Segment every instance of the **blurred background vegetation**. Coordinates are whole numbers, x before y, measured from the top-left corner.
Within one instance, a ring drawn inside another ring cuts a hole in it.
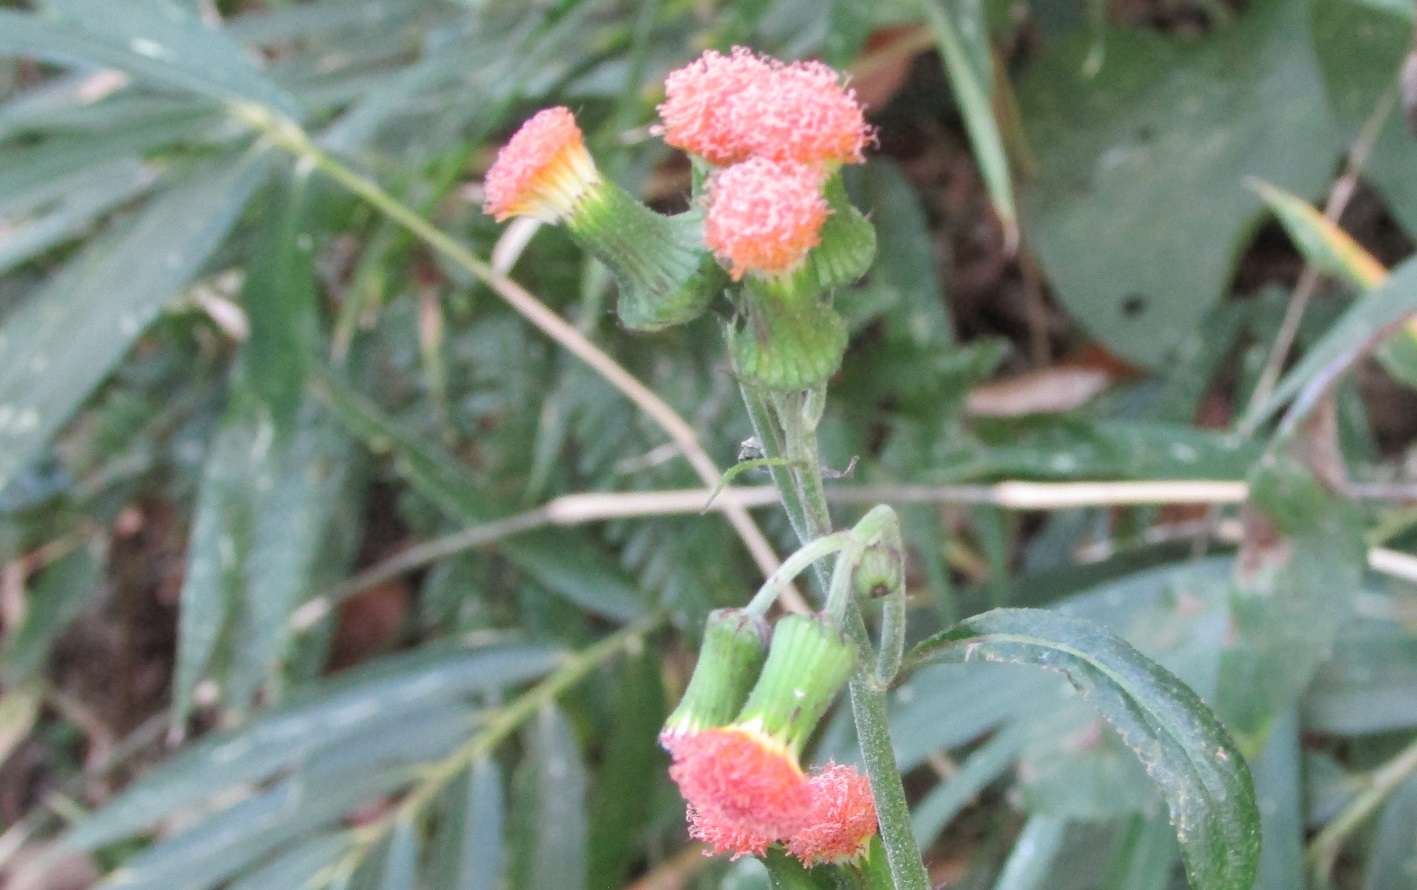
[[[266,138],[250,111],[297,123],[321,149],[510,274],[684,416],[721,469],[750,434],[712,317],[654,336],[616,328],[613,282],[558,230],[498,226],[481,214],[480,176],[516,124],[549,103],[573,107],[603,171],[663,211],[684,207],[689,164],[649,134],[663,76],[708,48],[745,44],[783,58],[818,57],[851,74],[880,142],[847,184],[880,233],[877,267],[835,299],[854,332],[820,432],[830,466],[856,470],[833,485],[842,527],[877,499],[900,507],[908,540],[913,631],[919,635],[996,605],[1046,606],[1106,623],[1212,701],[1252,759],[1266,822],[1260,887],[1417,887],[1417,468],[1417,338],[1400,325],[1417,308],[1415,74],[1399,77],[1413,40],[1409,0],[772,0],[322,0],[10,0],[0,4],[0,873],[12,888],[638,888],[766,886],[754,863],[703,858],[690,844],[654,733],[685,683],[706,610],[745,601],[762,577],[731,526],[693,495],[665,516],[638,495],[703,485],[655,420],[509,308],[487,281]],[[1129,750],[1061,683],[999,665],[922,669],[895,690],[893,730],[931,876],[955,888],[1185,887],[1164,806]],[[853,758],[849,715],[838,714],[813,749],[816,760]],[[753,513],[781,554],[794,540],[778,508]]]

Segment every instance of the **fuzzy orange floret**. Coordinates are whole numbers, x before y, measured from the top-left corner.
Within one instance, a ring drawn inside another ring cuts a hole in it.
[[[755,156],[813,164],[860,163],[864,161],[863,149],[873,135],[853,91],[841,86],[837,72],[821,62],[807,61],[779,67],[769,77],[756,80],[734,100],[733,109],[736,126],[751,133]]]
[[[808,824],[788,838],[786,845],[789,852],[809,867],[825,863],[842,863],[856,859],[865,849],[870,839],[877,831],[877,816],[868,779],[853,767],[831,763],[809,781],[812,799]]]
[[[807,824],[812,798],[808,780],[793,755],[760,733],[739,725],[698,732],[675,742],[670,774],[688,805],[694,836],[713,844],[721,852],[758,853],[771,841],[790,836]]]
[[[768,846],[778,840],[774,836],[745,830],[730,823],[721,817],[711,815],[705,816],[691,805],[686,808],[690,837],[705,843],[709,849],[704,850],[704,855],[729,855],[732,861],[746,855],[763,856]]]
[[[743,47],[735,47],[729,57],[709,49],[699,59],[669,74],[665,81],[665,101],[657,107],[663,123],[662,130],[666,143],[697,155],[714,164],[725,165],[744,160],[751,155],[754,145],[751,134],[735,121],[735,99],[752,85],[770,76],[773,70],[770,64]]]
[[[709,205],[704,224],[704,243],[728,266],[732,279],[739,280],[746,271],[776,275],[793,269],[820,240],[820,230],[828,214],[828,205],[821,193],[824,173],[817,167],[795,162],[754,158],[716,172],[709,188]]]
[[[844,87],[835,71],[821,62],[796,62],[789,65],[738,46],[727,57],[711,50],[692,63],[671,73],[665,81],[666,101],[659,106],[665,142],[695,154],[716,165],[729,165],[756,156],[826,165],[863,162],[863,149],[873,135],[854,92]]]
[[[600,182],[600,177],[585,147],[582,134],[571,111],[563,106],[543,109],[526,122],[500,151],[485,179],[486,199],[483,210],[500,222],[512,216],[532,216],[554,223],[570,214],[587,192]]]

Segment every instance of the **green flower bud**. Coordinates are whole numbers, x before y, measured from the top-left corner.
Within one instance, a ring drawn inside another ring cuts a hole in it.
[[[877,598],[904,590],[904,552],[897,515],[889,506],[881,505],[869,512],[853,529],[853,533],[862,544],[862,551],[851,578],[856,595]]]
[[[698,662],[683,697],[661,732],[659,740],[668,747],[675,738],[728,724],[741,710],[767,656],[769,629],[764,619],[743,609],[718,609],[708,615]]]

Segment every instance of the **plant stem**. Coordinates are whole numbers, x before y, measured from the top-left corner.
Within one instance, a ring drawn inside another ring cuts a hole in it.
[[[886,686],[875,681],[869,659],[864,658],[850,683],[850,694],[860,748],[875,801],[882,842],[896,890],[931,890],[915,838],[909,811],[889,732]],[[805,415],[802,397],[778,396],[773,402],[778,426],[770,437],[761,430],[757,431],[765,449],[778,441],[788,465],[782,468],[791,478],[785,486],[775,472],[784,503],[794,505],[800,513],[806,533],[797,530],[804,544],[832,533],[830,515],[821,475],[814,419]],[[848,597],[844,625],[864,654],[870,651],[870,638],[856,598]],[[824,564],[817,562],[818,579],[826,589]],[[751,396],[745,391],[752,415]]]

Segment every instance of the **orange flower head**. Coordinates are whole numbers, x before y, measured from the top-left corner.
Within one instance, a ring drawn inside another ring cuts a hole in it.
[[[739,280],[746,271],[774,275],[793,270],[820,241],[820,232],[830,209],[822,195],[823,173],[819,168],[799,162],[754,158],[718,171],[709,185],[709,208],[704,221],[703,242],[728,266],[732,279]]]
[[[770,76],[756,79],[734,98],[731,108],[734,127],[751,136],[754,155],[772,159],[810,164],[836,165],[864,162],[864,147],[873,137],[873,129],[865,122],[863,110],[852,91],[841,85],[837,72],[821,62],[807,61],[776,67]]]
[[[735,47],[729,57],[709,49],[699,59],[669,74],[665,82],[665,101],[657,107],[663,122],[662,132],[666,143],[697,155],[716,165],[732,164],[746,159],[752,154],[754,144],[750,133],[735,122],[734,100],[752,84],[769,78],[774,70],[770,64],[743,47]]]
[[[809,867],[825,863],[845,863],[856,859],[865,851],[870,840],[877,830],[877,816],[868,779],[853,767],[832,763],[810,780],[811,800],[808,824],[788,838],[786,845],[789,852]]]
[[[700,732],[677,740],[672,749],[674,762],[669,771],[688,805],[693,835],[712,844],[719,853],[756,854],[774,840],[792,836],[807,824],[812,797],[808,779],[791,753],[751,725],[736,725]]]
[[[583,137],[572,113],[565,106],[543,109],[526,122],[500,151],[485,179],[486,199],[483,210],[500,222],[514,216],[532,216],[551,223],[559,222],[574,212],[580,203],[602,180],[585,146]]]

